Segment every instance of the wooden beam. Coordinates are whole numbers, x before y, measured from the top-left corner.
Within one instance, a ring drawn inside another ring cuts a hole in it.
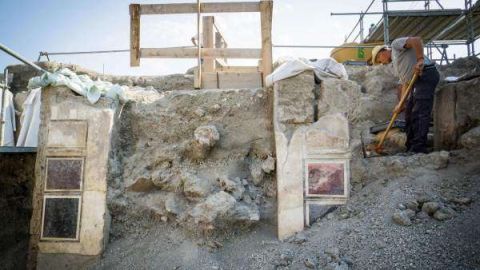
[[[263,0],[260,2],[261,22],[262,51],[262,68],[264,81],[267,76],[272,73],[273,68],[272,65],[272,40],[271,36],[272,26],[272,20],[273,0]]]
[[[209,72],[204,74],[202,81],[202,87],[205,89],[230,89],[253,88],[262,88],[262,76],[260,72]]]
[[[234,48],[212,48],[210,49],[206,48],[201,49],[201,54],[202,58],[223,58],[246,59],[260,59],[262,54],[260,49]],[[197,48],[187,47],[175,47],[171,48],[140,48],[140,57],[143,58],[197,58],[198,55]]]
[[[217,72],[227,72],[246,73],[251,73],[260,72],[259,67],[255,66],[217,66],[216,69]]]
[[[197,49],[196,47],[197,52],[196,57],[197,55],[197,70],[196,68],[197,73],[193,73],[196,75],[196,80],[194,80],[194,87],[195,89],[199,89],[201,88],[202,78],[202,69],[201,48],[201,32],[200,34],[201,28],[201,23],[200,19],[201,15],[201,4],[200,0],[197,0],[196,10],[197,16]]]
[[[201,13],[214,13],[237,12],[260,12],[259,2],[231,2],[227,3],[223,2],[212,2],[210,3],[201,3],[200,5]],[[197,3],[176,3],[174,4],[144,4],[140,5],[140,14],[143,15],[166,14],[176,14],[197,13]]]
[[[202,24],[203,28],[202,35],[202,42],[203,48],[213,48],[214,46],[214,17],[212,16],[205,16],[204,15]],[[210,58],[205,58],[207,59],[203,59],[202,67],[202,71],[205,72],[213,72],[215,69],[215,60]]]
[[[130,12],[130,66],[140,66],[140,13],[139,15],[140,5],[138,4],[130,4],[129,8]]]

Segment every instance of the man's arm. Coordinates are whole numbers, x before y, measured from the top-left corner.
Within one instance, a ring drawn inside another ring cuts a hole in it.
[[[405,48],[410,49],[410,48],[414,49],[416,56],[417,63],[416,63],[415,67],[415,71],[421,76],[423,69],[424,61],[424,57],[423,50],[424,52],[423,42],[421,38],[417,37],[409,37],[406,41],[404,47]]]

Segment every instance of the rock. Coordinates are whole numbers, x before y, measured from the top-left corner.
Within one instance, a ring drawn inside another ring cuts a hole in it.
[[[430,201],[432,201],[434,200],[432,196],[430,194],[424,193],[420,193],[416,195],[416,200],[420,205],[424,205],[422,204]]]
[[[470,204],[472,201],[472,199],[468,197],[461,197],[459,198],[455,198],[450,201],[454,203],[455,203],[455,204],[466,205]]]
[[[430,217],[426,212],[422,211],[421,211],[417,213],[416,218],[420,220],[425,220],[430,218]]]
[[[410,219],[413,219],[415,216],[416,212],[410,209],[407,209],[403,211]]]
[[[197,108],[194,112],[195,115],[199,117],[201,117],[205,116],[205,111],[201,108]]]
[[[316,260],[313,258],[307,258],[304,260],[304,264],[307,268],[311,269],[315,269],[316,267]]]
[[[203,202],[196,205],[192,210],[190,214],[194,220],[195,223],[205,223],[203,224],[213,223],[217,217],[224,215],[235,206],[235,198],[229,194],[223,191],[219,192],[211,195]]]
[[[211,125],[206,126],[201,126],[197,128],[194,132],[194,140],[188,142],[185,148],[185,156],[192,160],[197,161],[205,159],[210,151],[214,146],[218,140],[219,140],[220,136],[215,126]]]
[[[462,135],[461,136],[459,140],[459,144],[465,148],[470,149],[480,148],[480,126],[472,129]]]
[[[194,136],[196,141],[202,145],[206,145],[212,148],[215,144],[220,138],[219,132],[217,131],[216,127],[212,125],[207,125],[209,126],[201,126],[197,128],[194,132]]]
[[[416,200],[412,200],[405,203],[406,208],[414,211],[417,212],[419,211],[419,204]]]
[[[260,221],[260,212],[258,206],[254,204],[249,204],[237,202],[235,205],[235,207],[228,212],[227,215],[230,220],[238,222],[241,222],[245,224],[249,224]]]
[[[162,190],[169,191],[176,191],[180,188],[181,182],[181,176],[170,169],[171,165],[169,162],[163,162],[158,169],[151,173],[151,180],[153,184],[157,187]]]
[[[222,178],[218,178],[217,181],[221,189],[231,194],[236,200],[240,200],[242,198],[244,191],[245,193],[245,188],[242,184],[239,178],[235,178],[235,180],[231,180],[227,178],[223,177]]]
[[[428,214],[429,215],[433,215],[440,207],[439,203],[435,202],[425,202],[422,207],[422,211]]]
[[[302,244],[306,242],[308,240],[303,232],[298,232],[300,233],[297,233],[292,237],[288,240],[289,243]]]
[[[262,166],[261,166],[263,171],[268,174],[275,170],[275,159],[273,157],[269,156],[262,162]]]
[[[433,216],[436,220],[442,221],[447,220],[453,218],[456,213],[454,210],[448,207],[443,207],[436,211]]]
[[[183,173],[182,177],[183,185],[183,191],[186,197],[191,199],[200,197],[204,197],[208,195],[210,193],[211,189],[211,185],[209,181],[205,179],[203,179],[195,175],[188,173]]]
[[[290,265],[292,262],[294,257],[290,251],[288,251],[281,254],[280,254],[279,258],[274,261],[273,264],[277,266],[285,266],[283,267]]]
[[[167,198],[165,202],[165,208],[167,212],[173,214],[178,215],[185,211],[187,205],[183,198],[173,193],[169,193]]]
[[[214,113],[219,111],[221,108],[222,107],[218,104],[215,104],[211,106],[208,110],[210,113]]]
[[[254,159],[250,165],[250,171],[252,178],[252,182],[257,186],[258,186],[263,182],[264,178],[264,172],[262,168],[262,163],[255,159]]]
[[[336,247],[330,247],[326,249],[325,249],[324,253],[328,255],[333,261],[337,262],[340,258],[340,250]]]
[[[408,210],[403,210],[405,211],[399,211],[394,213],[392,217],[393,221],[397,224],[404,226],[408,226],[412,225],[411,219],[410,218],[409,213],[405,212]],[[411,211],[413,210],[407,209]]]
[[[330,263],[324,268],[327,270],[347,270],[349,269],[348,264],[342,261],[338,262],[338,263],[336,262]]]
[[[134,179],[130,178],[126,178],[125,184],[127,191],[140,192],[145,192],[150,191],[155,189],[155,185],[152,182],[151,178],[145,174],[141,176]]]

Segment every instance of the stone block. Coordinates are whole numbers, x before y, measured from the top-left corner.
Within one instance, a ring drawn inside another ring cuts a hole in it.
[[[65,121],[50,121],[48,126],[48,130],[47,147],[86,147],[87,131],[87,121],[73,121],[67,120]]]
[[[314,91],[315,85],[313,72],[307,71],[296,76],[279,81],[274,85],[276,97],[275,98],[276,116],[279,122],[286,124],[291,124],[312,123],[314,120]]]
[[[321,117],[318,121],[308,127],[306,131],[306,147],[308,153],[323,152],[344,152],[348,150],[349,146],[349,127],[347,118],[341,113],[335,113],[337,114],[332,114]]]
[[[303,167],[305,127],[300,127],[293,133],[292,137],[289,141],[285,134],[276,129],[275,134],[277,157],[277,205],[278,235],[279,239],[284,239],[304,229],[304,207],[303,188],[304,178]]]

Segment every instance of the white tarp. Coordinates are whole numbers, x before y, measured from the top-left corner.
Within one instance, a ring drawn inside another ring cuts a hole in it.
[[[37,89],[32,89],[23,104],[23,111],[20,119],[21,125],[20,133],[18,139],[16,147],[37,147],[38,143],[38,133],[40,125],[40,116],[41,94],[41,88],[35,88]]]
[[[0,146],[15,146],[14,138],[14,134],[16,129],[15,116],[15,112],[13,100],[13,94],[8,90],[0,88],[0,107],[2,110],[2,117],[4,122],[0,130],[1,130],[2,134],[0,134],[2,139],[0,142]]]
[[[271,74],[266,77],[266,86],[270,87],[276,82],[296,75],[307,70],[313,70],[316,76],[320,79],[329,78],[348,79],[348,75],[344,66],[340,64],[333,59],[329,58],[312,61],[302,58],[285,58],[277,60],[277,63],[281,63],[279,67],[274,70]]]
[[[102,95],[114,99],[119,99],[123,102],[127,100],[125,93],[128,89],[128,87],[99,80],[93,81],[88,75],[78,75],[66,68],[63,68],[53,73],[47,72],[39,76],[29,79],[28,88],[31,89],[39,88],[49,86],[66,86],[78,94],[87,97],[88,101],[93,104],[97,102]]]

